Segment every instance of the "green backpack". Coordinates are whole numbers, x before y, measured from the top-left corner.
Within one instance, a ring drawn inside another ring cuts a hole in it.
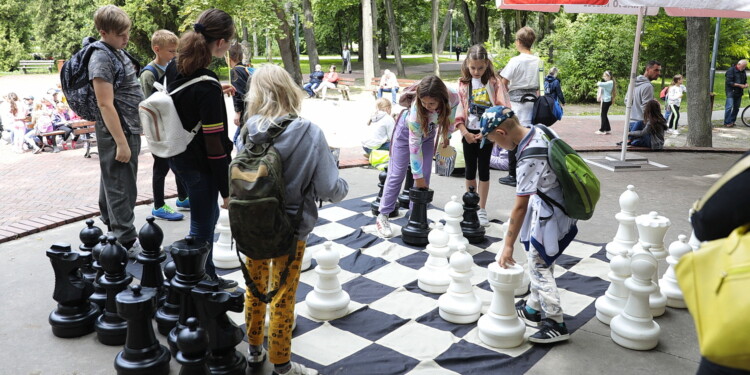
[[[538,190],[537,194],[546,202],[560,208],[568,216],[575,219],[584,220],[590,219],[594,212],[595,206],[600,196],[600,182],[588,165],[570,146],[543,125],[535,125],[538,130],[543,131],[549,143],[549,147],[535,147],[525,149],[518,158],[519,161],[527,157],[544,158],[548,159],[551,167],[556,176],[563,191],[563,205],[557,202]]]
[[[229,164],[229,202],[228,207],[232,236],[236,244],[237,251],[254,260],[270,259],[288,255],[288,259],[280,278],[279,288],[283,285],[288,275],[289,267],[295,258],[299,225],[302,219],[303,204],[292,219],[286,212],[285,189],[281,156],[273,144],[275,138],[279,136],[293,118],[268,131],[268,143],[254,144],[248,140],[246,127],[242,131],[242,136],[245,141],[245,147]],[[279,289],[273,290],[267,294],[262,294],[247,273],[246,267],[241,266],[247,285],[255,297],[266,303],[270,302]]]

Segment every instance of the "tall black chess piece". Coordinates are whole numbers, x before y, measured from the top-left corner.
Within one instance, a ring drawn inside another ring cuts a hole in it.
[[[430,230],[427,217],[427,206],[433,200],[434,192],[432,189],[411,187],[409,194],[410,200],[413,204],[413,206],[408,223],[402,230],[402,239],[404,243],[414,246],[426,246],[428,243],[428,235]]]
[[[479,209],[480,196],[475,191],[475,187],[471,186],[468,191],[463,196],[463,220],[460,224],[464,237],[472,244],[482,243],[485,239],[485,228],[480,225],[477,213]]]
[[[63,338],[70,338],[83,336],[94,331],[94,323],[101,312],[98,306],[88,300],[94,289],[92,284],[85,281],[82,276],[79,269],[86,263],[80,253],[72,252],[70,244],[58,243],[51,246],[46,252],[55,274],[55,285],[53,298],[58,304],[56,309],[49,314],[49,321],[54,335]]]
[[[113,346],[122,345],[126,342],[127,330],[127,321],[118,315],[117,310],[116,298],[117,294],[126,289],[133,279],[132,275],[126,273],[126,268],[128,261],[128,257],[126,249],[116,241],[116,237],[110,236],[107,239],[108,243],[102,250],[99,258],[99,262],[104,272],[104,276],[98,280],[99,284],[107,291],[107,298],[104,311],[100,317],[96,321],[95,327],[99,341],[104,344]]]
[[[170,332],[168,338],[169,347],[172,355],[176,355],[178,349],[176,345],[177,338],[181,330],[186,328],[187,319],[191,317],[197,317],[195,306],[192,296],[191,291],[200,281],[204,279],[205,271],[205,265],[209,251],[208,244],[204,242],[196,242],[193,237],[187,236],[185,239],[174,242],[171,246],[170,253],[176,265],[176,273],[171,282],[171,291],[176,291],[180,298],[180,307],[179,318],[175,326]]]
[[[86,220],[87,227],[81,230],[79,234],[79,238],[82,244],[79,247],[80,252],[87,255],[86,264],[80,268],[85,280],[95,284],[97,271],[92,267],[93,257],[92,250],[99,242],[99,237],[103,235],[102,230],[98,227],[94,226],[94,220],[90,219]]]
[[[398,203],[401,208],[409,209],[410,204],[409,193],[410,189],[413,187],[414,181],[412,173],[410,168],[408,168],[407,171],[404,186],[402,193],[398,197]]]
[[[211,375],[211,372],[207,364],[208,348],[209,341],[208,336],[205,330],[199,326],[198,321],[194,316],[187,320],[187,328],[182,330],[178,336],[177,343],[179,350],[175,358],[182,366],[179,375]]]
[[[124,348],[117,355],[114,363],[118,375],[169,375],[169,363],[171,359],[170,353],[167,348],[160,344],[155,335],[152,324],[151,319],[157,308],[157,301],[158,291],[154,288],[143,287],[139,285],[132,285],[129,290],[125,290],[116,296],[117,313],[127,321],[127,336]]]
[[[376,199],[371,203],[371,213],[375,216],[379,215],[380,203],[383,194],[386,178],[387,180],[387,168],[380,172],[378,176],[379,180],[378,184],[379,192]],[[398,211],[398,206],[388,216],[392,218],[398,216],[399,212]]]
[[[180,306],[180,297],[178,293],[172,289],[171,282],[176,273],[176,267],[174,262],[170,260],[164,267],[164,274],[166,278],[164,282],[164,288],[166,297],[164,302],[156,312],[155,319],[159,333],[167,337],[176,324],[179,318]]]
[[[159,306],[163,304],[165,299],[164,286],[164,277],[162,273],[161,264],[166,258],[166,254],[161,247],[164,236],[162,229],[154,223],[155,219],[152,215],[146,218],[147,223],[143,225],[139,232],[138,237],[143,251],[137,255],[137,261],[143,265],[142,271],[141,284],[144,287],[148,287],[157,289],[158,295],[157,301]]]
[[[243,340],[244,332],[227,316],[226,311],[242,312],[244,305],[244,293],[238,292],[228,292],[220,290],[217,282],[203,281],[191,291],[199,319],[208,334],[209,340],[209,350],[208,365],[212,374],[235,375],[244,375],[247,363],[245,357],[234,348]]]
[[[107,244],[107,236],[101,234],[98,238],[98,243],[93,247],[91,252],[92,256],[92,267],[96,272],[93,285],[94,287],[94,292],[88,299],[98,305],[101,311],[104,311],[106,303],[106,290],[100,285],[98,281],[104,274],[103,270],[99,262],[99,258],[102,250]]]

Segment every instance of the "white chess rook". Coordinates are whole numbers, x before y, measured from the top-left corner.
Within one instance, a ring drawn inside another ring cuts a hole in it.
[[[220,209],[220,214],[216,225],[215,230],[219,235],[219,240],[213,245],[213,261],[216,268],[227,269],[231,269],[239,267],[241,265],[234,247],[233,245],[230,224],[229,214],[227,209]]]
[[[639,202],[639,197],[633,185],[628,185],[626,191],[621,194],[619,201],[621,211],[615,215],[619,225],[614,239],[606,245],[606,257],[610,260],[618,254],[621,249],[625,249],[629,251],[637,243],[637,231],[635,223],[635,215],[637,203]]]
[[[491,304],[487,313],[478,320],[478,333],[480,340],[490,346],[500,348],[512,348],[520,345],[524,342],[525,324],[518,316],[515,310],[513,292],[522,282],[524,271],[520,265],[516,264],[506,269],[499,266],[495,261],[488,265],[488,280],[494,292]]]
[[[472,275],[473,258],[466,251],[465,246],[460,245],[457,251],[450,258],[450,276],[452,280],[446,293],[441,296],[438,301],[439,315],[446,321],[457,324],[467,324],[475,322],[479,319],[482,304],[480,299],[475,294],[470,280]]]
[[[678,240],[669,245],[669,255],[666,259],[669,266],[663,277],[659,281],[659,285],[662,292],[667,298],[667,306],[675,308],[686,308],[683,294],[677,281],[674,268],[682,256],[692,251],[692,247],[688,244],[687,236],[681,234],[678,236]]]
[[[671,225],[670,220],[663,216],[659,216],[657,212],[653,211],[648,214],[638,216],[636,220],[639,236],[639,243],[633,247],[633,251],[641,249],[647,249],[657,259],[657,269],[653,270],[652,281],[656,287],[655,291],[650,295],[649,302],[653,317],[659,317],[665,313],[667,302],[667,297],[662,294],[658,284],[659,263],[658,261],[666,259],[668,253],[665,248],[664,241],[667,231]]]
[[[429,255],[423,267],[418,270],[418,287],[422,290],[429,293],[445,293],[450,283],[448,257],[449,249],[448,245],[449,237],[445,231],[442,223],[438,223],[434,229],[429,233],[428,238],[429,243],[426,248]]]
[[[522,280],[518,287],[514,291],[514,296],[521,296],[526,295],[529,291],[530,283],[530,279],[528,271],[528,260],[526,251],[521,243],[517,239],[513,245],[513,252],[512,256],[517,265],[519,265],[523,268]],[[507,220],[502,226],[503,234],[502,245],[494,260],[499,260],[508,234],[509,227],[509,223]]]
[[[460,245],[467,247],[469,243],[467,239],[463,235],[460,223],[463,219],[463,206],[459,201],[457,196],[452,196],[450,201],[445,205],[444,210],[445,214],[444,219],[446,222],[444,231],[449,234],[449,240],[448,244],[449,248],[449,256],[456,252]]]
[[[337,276],[342,271],[338,265],[340,258],[340,253],[336,250],[332,248],[332,242],[328,241],[324,244],[324,248],[316,252],[315,257],[318,264],[314,271],[318,274],[318,279],[313,291],[308,293],[305,300],[310,317],[320,320],[328,320],[340,318],[348,313],[348,308],[350,300],[348,293],[343,290]]]
[[[631,259],[631,269],[632,275],[624,282],[630,293],[626,305],[622,313],[614,317],[610,322],[611,332],[611,337],[617,344],[629,349],[638,350],[650,350],[657,346],[660,333],[660,327],[653,319],[649,305],[649,295],[657,288],[650,278],[657,267],[657,262],[653,255],[647,250],[636,250]]]
[[[597,298],[595,304],[597,319],[605,324],[610,324],[613,317],[621,313],[625,306],[629,295],[629,291],[625,286],[625,280],[631,275],[630,266],[630,260],[627,249],[621,247],[618,254],[610,260],[610,271],[607,275],[611,282],[607,290],[604,295]]]

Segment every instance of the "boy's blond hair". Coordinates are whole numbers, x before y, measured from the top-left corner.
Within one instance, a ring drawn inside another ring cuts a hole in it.
[[[171,46],[178,46],[178,37],[172,32],[168,30],[162,29],[154,32],[151,38],[151,46],[154,47],[159,46],[157,47],[165,48]]]
[[[121,33],[129,29],[132,24],[127,14],[120,8],[114,5],[106,5],[97,9],[94,14],[94,20],[95,26],[98,31]]]
[[[390,114],[392,109],[391,101],[385,98],[380,98],[376,100],[376,108],[380,111]]]
[[[536,37],[534,30],[531,27],[525,26],[518,30],[516,34],[516,38],[520,43],[520,44],[530,50],[535,41]]]
[[[247,117],[259,115],[258,131],[265,132],[271,125],[278,125],[273,121],[278,117],[289,114],[294,116],[300,113],[303,93],[286,70],[275,64],[263,64],[254,72],[248,92],[245,97],[246,101]]]

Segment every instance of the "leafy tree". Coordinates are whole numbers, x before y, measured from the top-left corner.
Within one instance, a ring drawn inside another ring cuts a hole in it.
[[[55,59],[67,59],[80,48],[83,38],[89,36],[97,36],[93,21],[93,14],[96,8],[94,0],[61,0],[50,2],[36,0],[34,13],[36,13],[34,31],[37,46],[43,55]]]
[[[19,60],[31,58],[28,54],[32,32],[31,23],[31,14],[27,5],[23,0],[3,0],[0,4],[0,71],[8,71],[16,67]]]
[[[644,17],[645,23],[644,32],[641,41],[641,54],[644,60],[656,60],[662,63],[662,85],[667,85],[671,83],[671,78],[675,75],[680,74],[685,75],[686,39],[687,41],[686,22],[684,17],[669,17],[662,8],[657,16]]]

